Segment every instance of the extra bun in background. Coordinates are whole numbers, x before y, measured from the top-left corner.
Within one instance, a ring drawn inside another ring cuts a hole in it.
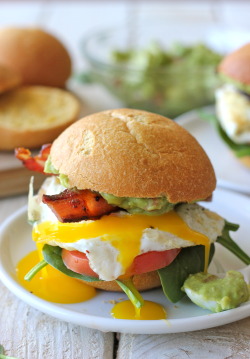
[[[250,85],[250,43],[248,43],[231,53],[225,56],[218,67],[218,72],[230,78],[243,84]]]
[[[0,95],[5,92],[10,90],[20,85],[21,81],[21,77],[15,72],[11,70],[7,67],[0,64]]]
[[[0,29],[0,63],[19,74],[21,76],[23,85],[38,85],[60,87],[64,87],[67,80],[71,74],[71,59],[69,53],[61,42],[57,38],[41,29],[35,28],[24,28],[11,27]]]
[[[219,125],[219,134],[226,145],[239,161],[245,166],[250,168],[250,84],[250,43],[248,43],[224,57],[218,67],[218,72],[222,82],[222,86],[215,91],[215,105],[217,118]]]
[[[169,202],[173,203],[182,202],[189,202],[208,198],[216,187],[216,181],[214,171],[210,161],[204,150],[193,136],[175,122],[163,116],[143,111],[131,109],[116,109],[93,114],[79,120],[63,132],[54,142],[51,149],[51,160],[54,167],[61,173],[68,176],[69,186],[83,189],[87,188],[99,192],[108,193],[120,197],[128,197],[151,198],[162,196],[166,196]]]
[[[77,119],[80,111],[80,107],[78,99],[68,91],[57,88],[46,87],[42,86],[23,86],[5,93],[0,96],[0,131],[1,135],[0,150],[12,150],[16,147],[38,148],[45,143],[50,143],[67,127]]]

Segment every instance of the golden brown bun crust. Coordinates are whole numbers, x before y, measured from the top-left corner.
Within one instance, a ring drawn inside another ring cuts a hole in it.
[[[80,105],[78,99],[69,92],[58,88],[39,86],[29,86],[25,87],[21,87],[5,93],[0,96],[0,131],[1,137],[0,146],[0,150],[12,150],[16,147],[20,147],[37,148],[46,143],[50,143],[67,127],[75,121],[78,117],[80,109]]]
[[[214,171],[209,159],[204,151],[193,136],[175,122],[160,115],[133,109],[116,109],[93,114],[78,121],[63,132],[52,145],[51,156],[52,163],[59,172],[68,176],[70,186],[82,189],[88,189],[111,194],[121,197],[158,197],[164,195],[173,203],[197,200],[209,197],[216,186],[216,181]]]
[[[64,87],[66,81],[69,77],[71,73],[71,60],[67,51],[60,41],[53,36],[40,29],[32,28],[5,28],[0,30],[0,63],[8,67],[14,71],[20,74],[24,85],[39,85],[60,87]]]
[[[138,291],[143,291],[159,287],[161,284],[159,276],[157,272],[157,271],[147,273],[133,276],[133,282]],[[122,290],[119,286],[115,281],[105,281],[87,282],[83,281],[87,284],[93,287],[104,290],[109,291],[115,291],[122,292]]]
[[[16,87],[21,84],[21,77],[16,73],[5,66],[4,66],[0,64],[0,94],[1,94],[7,91]]]
[[[218,72],[219,72],[231,78],[244,84],[250,84],[250,43],[248,43],[235,51],[224,57],[218,68]]]

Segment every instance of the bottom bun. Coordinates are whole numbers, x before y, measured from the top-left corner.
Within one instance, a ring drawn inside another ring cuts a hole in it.
[[[156,270],[152,272],[146,273],[138,275],[133,276],[133,282],[137,290],[142,291],[143,291],[159,287],[161,284],[159,276]],[[82,281],[89,285],[96,288],[108,291],[114,291],[121,292],[123,291],[115,281],[100,281],[90,282]]]
[[[78,117],[80,109],[80,104],[77,98],[68,91],[56,88],[41,86],[23,86],[1,95],[0,100],[0,131],[1,135],[0,150],[11,150],[18,147],[39,148],[42,144],[50,143],[67,127],[75,121]]]

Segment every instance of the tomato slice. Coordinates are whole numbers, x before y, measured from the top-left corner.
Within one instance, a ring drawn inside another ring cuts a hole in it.
[[[127,274],[133,275],[136,274],[140,274],[149,272],[168,266],[176,257],[179,253],[181,249],[182,248],[175,248],[177,249],[173,249],[164,251],[152,251],[138,255],[134,260],[130,268],[128,269]]]
[[[136,256],[131,266],[126,273],[128,275],[135,275],[149,272],[165,267],[171,263],[177,256],[181,249],[177,248],[164,251],[152,251]],[[66,267],[77,273],[89,276],[98,277],[98,274],[93,271],[89,265],[89,261],[85,253],[77,251],[71,251],[64,249],[62,251],[62,258],[64,263]]]
[[[98,274],[94,272],[91,268],[89,264],[89,261],[85,253],[80,252],[76,250],[75,251],[71,251],[64,249],[62,251],[62,258],[64,263],[67,268],[77,273],[82,274],[88,276],[92,276],[98,278]]]

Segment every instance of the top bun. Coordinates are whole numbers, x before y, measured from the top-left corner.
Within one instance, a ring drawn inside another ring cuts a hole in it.
[[[243,46],[237,50],[224,57],[224,58],[218,67],[218,72],[229,77],[233,80],[237,81],[243,84],[250,85],[250,43],[247,43],[247,44]]]
[[[1,94],[14,88],[21,84],[21,77],[16,73],[9,69],[5,66],[2,66],[0,63],[0,94]]]
[[[53,36],[40,29],[32,28],[5,28],[0,30],[0,64],[4,65],[10,69],[18,73],[21,76],[23,85],[39,85],[59,87],[64,87],[66,81],[69,77],[71,73],[71,60],[67,51],[60,41]]]
[[[51,149],[51,160],[53,165],[60,173],[68,176],[70,186],[80,189],[88,189],[111,194],[121,197],[129,197],[152,198],[162,196],[166,196],[170,203],[187,202],[204,199],[210,196],[216,185],[216,181],[214,171],[209,159],[202,148],[193,136],[175,122],[160,115],[133,109],[116,109],[93,114],[79,120],[64,131],[54,142]]]

